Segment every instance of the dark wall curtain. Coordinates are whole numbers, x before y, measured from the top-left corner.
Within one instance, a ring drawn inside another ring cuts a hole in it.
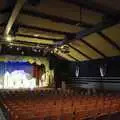
[[[36,79],[36,85],[39,86],[40,73],[40,67],[38,65],[34,64],[33,65],[33,75]]]
[[[61,60],[62,61],[57,61],[55,64],[54,62],[55,66],[54,70],[55,74],[54,72],[55,84],[56,88],[61,88],[62,81],[68,82],[67,81],[69,78],[71,74],[70,71],[70,62],[69,61]]]
[[[36,79],[37,73],[37,65],[35,64],[33,64],[33,77],[35,77]]]
[[[45,71],[45,67],[42,63],[42,65],[39,65],[33,64],[33,75],[36,79],[36,85],[39,86],[39,83],[43,74]]]

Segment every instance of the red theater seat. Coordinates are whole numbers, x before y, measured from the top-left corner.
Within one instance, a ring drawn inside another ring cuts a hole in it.
[[[46,95],[46,91],[42,91],[43,96],[37,95],[41,92],[37,90],[38,91],[33,91],[32,93],[29,91],[21,91],[9,92],[2,94],[3,98],[2,103],[9,114],[10,116],[10,120],[56,120],[66,120],[84,120],[90,118],[95,119],[99,117],[99,119],[101,119],[103,115],[104,116],[108,115],[109,116],[114,113],[120,112],[120,96],[89,96],[71,95],[67,95],[60,93],[60,95],[58,94],[52,95],[56,92],[51,91],[50,93]]]

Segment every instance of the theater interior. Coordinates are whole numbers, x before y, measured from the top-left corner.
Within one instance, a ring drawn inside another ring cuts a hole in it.
[[[0,0],[0,120],[120,120],[120,22],[120,0]]]

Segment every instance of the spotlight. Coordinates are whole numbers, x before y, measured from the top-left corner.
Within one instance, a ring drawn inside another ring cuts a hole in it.
[[[17,51],[21,50],[19,49],[21,48],[17,47]]]
[[[37,52],[36,48],[35,50],[34,48],[34,52]]]
[[[52,55],[54,52],[55,51],[51,51]]]
[[[56,53],[59,51],[58,48],[55,48],[54,51]]]

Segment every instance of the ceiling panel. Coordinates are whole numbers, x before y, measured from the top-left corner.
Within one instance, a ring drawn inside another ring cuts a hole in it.
[[[96,2],[103,5],[116,10],[120,10],[120,1],[118,0],[93,0]]]
[[[75,50],[74,49],[70,47],[70,51],[69,55],[70,55],[79,60],[79,61],[83,61],[88,60],[88,59]]]
[[[21,14],[18,19],[18,23],[20,23],[34,26],[42,28],[47,28],[52,30],[56,30],[60,31],[73,33],[78,32],[84,29],[76,26],[75,26],[62,23],[59,24],[55,22],[45,19],[34,17],[26,15]]]
[[[77,49],[84,53],[88,56],[94,59],[102,58],[102,56],[100,55],[95,51],[84,43],[79,40],[80,41],[77,40],[71,43],[70,44]]]
[[[86,37],[84,37],[84,41],[85,40],[90,44],[92,45],[97,49],[103,53],[107,56],[116,56],[120,55],[120,51],[116,49],[110,44],[106,41],[100,36],[98,34],[94,33],[95,34],[92,34]]]
[[[85,22],[88,23],[95,24],[101,21],[102,19],[102,14],[95,12],[85,9],[82,9],[82,16],[81,18],[80,11],[80,7],[72,4],[70,3],[63,2],[63,0],[62,1],[60,0],[48,0],[44,2],[43,2],[37,6],[33,7],[34,6],[27,6],[23,8],[26,10],[31,10],[35,12],[36,11],[46,13],[44,14],[52,15],[65,18],[68,18],[72,20],[80,21],[80,19]]]
[[[30,35],[37,37],[35,36],[40,37],[41,37],[53,39],[59,39],[57,40],[61,39],[64,39],[64,35],[57,34],[53,33],[55,34],[49,32],[45,32],[43,31],[31,29],[23,28],[21,26],[21,29],[20,27],[16,33],[17,34]]]
[[[82,12],[82,21],[86,22],[87,23],[96,24],[100,22],[101,20],[102,22],[102,15],[98,13],[85,9],[83,9]]]
[[[120,24],[113,26],[104,30],[103,31],[104,34],[106,35],[112,40],[117,43],[118,46],[120,46]]]
[[[34,11],[39,11],[45,13],[49,15],[53,15],[61,17],[66,17],[74,20],[78,20],[79,22],[80,18],[80,7],[72,4],[64,3],[63,1],[57,0],[43,0],[40,4],[34,7],[35,6],[32,6],[28,5],[30,6],[25,6],[24,9],[26,9]]]

